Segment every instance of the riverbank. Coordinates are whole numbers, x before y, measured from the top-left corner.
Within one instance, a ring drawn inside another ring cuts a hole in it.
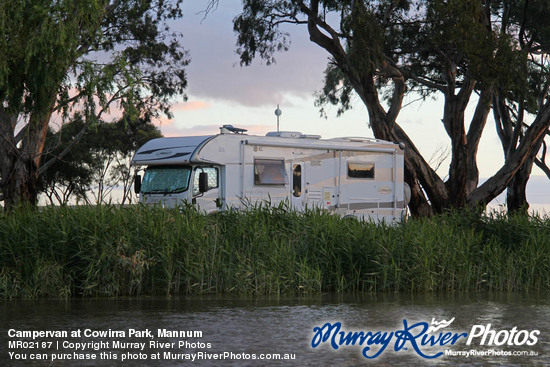
[[[396,226],[379,226],[317,212],[298,214],[279,208],[261,208],[247,212],[231,212],[207,216],[188,208],[182,211],[112,206],[82,207],[49,207],[39,211],[22,211],[0,215],[0,299],[53,297],[53,298],[139,295],[240,294],[251,295],[338,292],[524,291],[550,290],[550,219],[537,217],[478,216],[462,213],[451,214],[429,219],[412,220]]]

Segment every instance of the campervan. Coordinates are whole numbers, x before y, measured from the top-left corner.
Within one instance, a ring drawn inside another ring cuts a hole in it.
[[[230,208],[239,208],[260,202],[275,206],[284,201],[295,211],[304,211],[310,208],[320,208],[340,215],[389,222],[399,221],[405,216],[408,197],[407,186],[404,182],[404,145],[370,138],[351,137],[324,139],[317,135],[311,135],[288,131],[271,132],[264,136],[245,135],[246,130],[224,124],[219,134],[204,136],[172,137],[153,139],[142,146],[132,159],[132,164],[145,167],[143,178],[136,176],[135,189],[143,203],[173,207],[186,203],[191,203],[200,209],[209,213]]]

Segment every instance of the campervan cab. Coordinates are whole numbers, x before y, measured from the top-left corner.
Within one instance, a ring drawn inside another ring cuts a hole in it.
[[[149,141],[136,152],[131,164],[145,167],[144,176],[136,176],[135,189],[143,203],[174,207],[188,202],[209,213],[230,208],[239,208],[260,202],[277,205],[284,200],[293,210],[300,211],[315,207],[333,212],[340,215],[389,222],[401,220],[405,214],[407,202],[407,188],[404,182],[404,145],[375,139],[351,137],[324,139],[317,135],[307,135],[296,132],[272,132],[264,136],[245,135],[245,131],[225,124],[218,135],[162,138]]]

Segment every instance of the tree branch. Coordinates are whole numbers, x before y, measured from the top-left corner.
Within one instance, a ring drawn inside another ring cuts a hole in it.
[[[403,75],[398,68],[393,67],[390,63],[386,62],[381,69],[382,72],[386,77],[391,78],[394,84],[394,87],[389,109],[387,113],[387,120],[392,123],[396,121],[398,115],[401,110],[402,106],[403,99],[406,91],[405,79]]]
[[[39,168],[38,172],[38,176],[43,175],[53,164],[59,160],[64,158],[68,154],[72,148],[82,137],[87,130],[88,124],[84,124],[83,128],[81,129],[73,139],[61,153],[46,162]]]
[[[493,93],[493,88],[489,88],[481,91],[477,105],[468,130],[467,137],[467,141],[468,147],[470,154],[475,154],[485,127],[486,123],[491,107],[491,97]]]
[[[480,204],[486,205],[503,191],[515,174],[521,167],[535,148],[538,150],[537,143],[543,136],[547,132],[550,125],[550,102],[547,102],[539,112],[535,120],[531,125],[525,134],[518,147],[514,152],[507,157],[505,163],[501,169],[487,181],[472,192],[468,197],[468,203],[471,207],[475,207]]]
[[[547,146],[546,142],[544,140],[542,143],[542,154],[540,160],[539,158],[535,158],[534,162],[546,175],[550,180],[550,168],[546,162]],[[550,131],[545,134],[550,135]]]

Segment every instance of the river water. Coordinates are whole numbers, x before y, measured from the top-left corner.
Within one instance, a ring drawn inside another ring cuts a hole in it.
[[[433,295],[327,295],[312,297],[233,298],[227,297],[201,297],[154,299],[131,299],[7,301],[1,303],[0,365],[86,366],[135,365],[172,366],[181,365],[214,366],[221,365],[250,366],[397,366],[426,365],[521,366],[550,364],[550,296],[546,294],[467,294]],[[315,338],[314,328],[339,322],[344,333],[362,331],[371,336],[352,345],[342,344],[339,337]],[[452,320],[449,326],[431,332],[432,342],[421,343],[423,326]],[[457,353],[470,351],[471,355],[446,355],[445,351]],[[375,359],[364,358],[363,353],[371,357],[387,345]],[[441,357],[426,359],[418,355],[433,356],[443,352]],[[183,331],[185,335],[173,335],[173,331]],[[468,337],[479,334],[467,345]],[[419,336],[405,341],[406,335]],[[408,328],[409,334],[397,335]],[[331,345],[331,340],[335,342],[336,350]]]

